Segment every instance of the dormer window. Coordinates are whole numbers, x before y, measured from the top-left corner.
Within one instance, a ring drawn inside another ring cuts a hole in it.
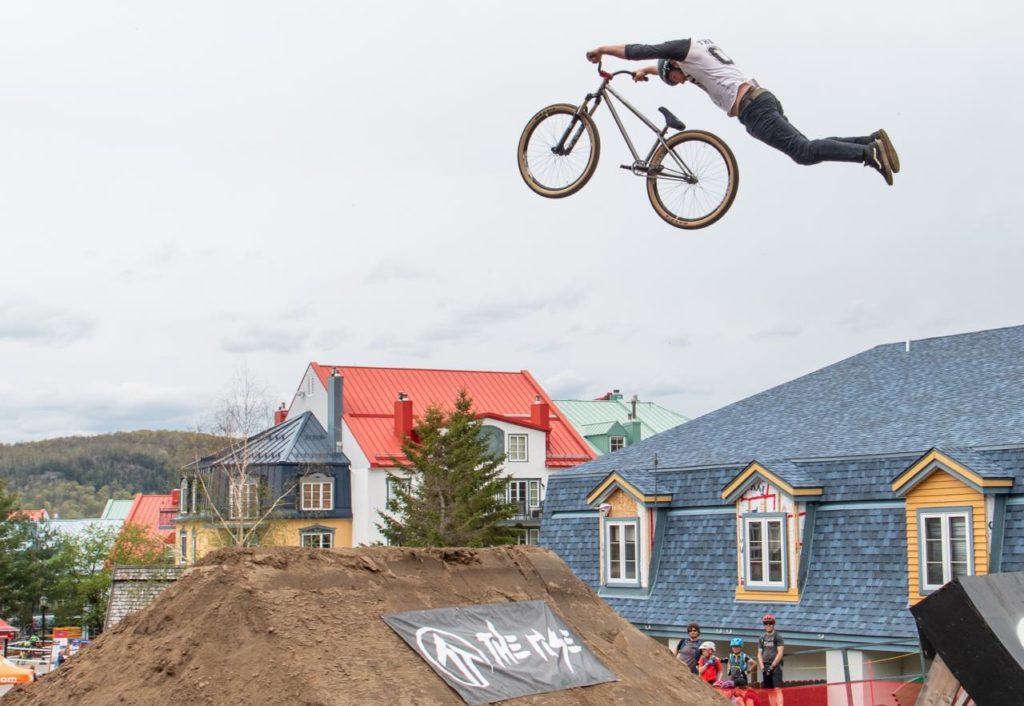
[[[785,514],[774,516],[750,516],[743,518],[744,534],[744,562],[746,569],[746,587],[754,589],[769,589],[786,590],[787,586],[786,578],[787,574],[786,547]]]
[[[606,573],[608,585],[638,585],[638,519],[617,520],[610,519],[605,521],[606,541]]]
[[[179,513],[185,515],[189,513],[189,482],[187,478],[183,478],[181,484],[179,504]]]
[[[333,510],[334,488],[334,479],[319,473],[302,480],[301,492],[300,511],[328,511]]]
[[[969,508],[946,511],[920,511],[918,522],[922,558],[921,585],[923,591],[934,591],[958,576],[970,576],[973,572],[970,534],[968,529],[971,525],[971,513]]]
[[[625,448],[625,436],[610,436],[609,441],[609,446],[610,452],[612,452]]]

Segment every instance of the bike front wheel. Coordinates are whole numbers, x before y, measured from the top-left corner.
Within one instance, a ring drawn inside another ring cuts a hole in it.
[[[596,169],[600,150],[599,136],[595,124],[588,114],[578,113],[577,105],[557,104],[546,107],[531,118],[524,129],[518,145],[518,162],[520,174],[529,188],[539,195],[551,198],[561,198],[576,193],[588,182]]]
[[[677,133],[668,138],[665,145],[660,145],[652,156],[648,170],[647,189],[652,206],[661,218],[675,227],[686,229],[700,229],[715,223],[729,210],[737,193],[739,178],[738,165],[732,152],[725,142],[711,133],[696,130]]]

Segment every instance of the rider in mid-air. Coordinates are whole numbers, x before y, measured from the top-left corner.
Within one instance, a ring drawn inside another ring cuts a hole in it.
[[[653,45],[637,44],[602,46],[587,52],[587,59],[596,64],[606,55],[628,60],[658,60],[656,64],[636,71],[633,75],[634,81],[647,81],[650,75],[657,74],[663,81],[672,86],[688,82],[693,83],[708,93],[714,103],[732,117],[737,117],[753,137],[786,154],[799,164],[810,165],[826,161],[855,162],[871,167],[880,173],[889,185],[893,185],[893,174],[900,169],[898,156],[885,130],[881,129],[868,136],[856,137],[835,137],[811,140],[790,124],[783,111],[782,105],[774,95],[738,69],[733,61],[711,39],[680,39]]]

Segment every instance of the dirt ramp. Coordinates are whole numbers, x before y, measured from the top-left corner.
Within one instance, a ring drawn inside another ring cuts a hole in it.
[[[188,572],[144,611],[128,617],[56,672],[3,698],[3,706],[70,703],[85,706],[180,704],[410,704],[426,706],[464,702],[380,617],[387,613],[509,601],[544,600],[621,681],[506,701],[501,703],[548,705],[665,704],[701,706],[727,703],[680,665],[667,650],[635,629],[607,606],[550,551],[526,547],[482,549],[413,549],[378,547],[329,551],[294,548],[233,549],[216,552]]]

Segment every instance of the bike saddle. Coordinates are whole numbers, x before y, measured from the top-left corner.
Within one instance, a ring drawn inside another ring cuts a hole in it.
[[[665,107],[659,107],[658,109],[663,115],[666,121],[667,126],[680,131],[686,130],[686,125],[675,116]]]

